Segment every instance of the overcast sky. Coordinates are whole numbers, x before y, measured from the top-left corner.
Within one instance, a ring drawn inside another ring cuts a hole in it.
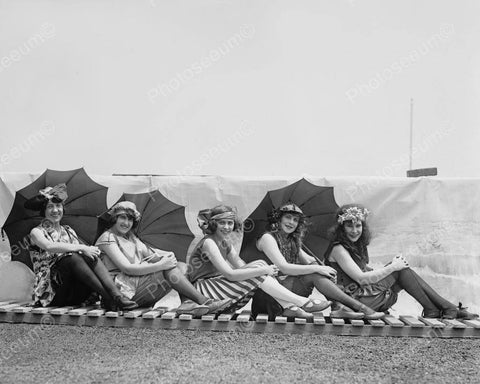
[[[84,166],[90,174],[134,173],[269,176],[293,176],[307,174],[318,176],[404,176],[409,161],[410,98],[414,100],[413,168],[438,166],[440,177],[480,177],[480,26],[478,22],[480,3],[473,1],[279,1],[190,0],[186,1],[139,0],[135,1],[18,1],[0,1],[0,172],[42,172],[45,168],[70,169]]]

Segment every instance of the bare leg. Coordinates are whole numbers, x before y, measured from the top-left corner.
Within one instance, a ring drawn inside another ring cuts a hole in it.
[[[270,276],[267,276],[262,284],[258,286],[266,293],[273,297],[283,308],[287,308],[293,304],[297,306],[301,307],[307,303],[310,299],[297,295],[281,285],[278,281]]]
[[[179,294],[182,302],[187,298],[188,298],[199,304],[203,304],[209,299],[203,295],[193,286],[185,275],[185,268],[183,263],[178,263],[177,267],[173,268],[169,270],[163,271],[163,275],[173,289],[175,289]]]
[[[310,274],[301,276],[302,281],[308,284],[313,284],[318,291],[324,295],[329,300],[340,302],[348,307],[353,309],[357,311],[364,309],[364,305],[359,301],[353,298],[342,291],[333,281],[326,277],[318,274]]]

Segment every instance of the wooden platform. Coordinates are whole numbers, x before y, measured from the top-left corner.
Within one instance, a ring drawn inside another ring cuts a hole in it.
[[[119,312],[105,312],[105,310],[93,307],[81,308],[70,307],[56,308],[33,308],[17,303],[2,302],[0,306],[0,322],[7,323],[21,323],[45,325],[62,325],[112,327],[127,327],[157,329],[222,331],[237,332],[342,335],[349,336],[373,336],[438,338],[480,338],[480,320],[436,320],[402,316],[398,319],[390,316],[382,320],[369,321],[360,320],[334,319],[319,316],[311,320],[293,318],[277,317],[275,321],[268,321],[267,315],[260,315],[253,321],[248,312],[237,313],[232,315],[206,315],[199,319],[195,319],[190,315],[178,315],[174,312],[169,312],[167,308],[158,308],[154,310],[143,308],[123,313]]]

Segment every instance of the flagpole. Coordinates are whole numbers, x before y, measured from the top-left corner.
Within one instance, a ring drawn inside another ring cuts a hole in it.
[[[411,98],[410,101],[410,141],[409,160],[409,168],[411,171],[412,167],[412,161],[413,141],[413,98]]]

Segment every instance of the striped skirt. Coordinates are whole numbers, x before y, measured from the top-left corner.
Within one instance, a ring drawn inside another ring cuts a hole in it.
[[[197,280],[193,285],[200,293],[207,297],[215,300],[232,299],[232,305],[225,310],[233,311],[242,307],[245,306],[254,294],[260,284],[262,284],[266,277],[266,275],[260,276],[240,281],[231,281],[222,276],[215,277]],[[264,261],[256,261],[244,266],[248,267],[265,265]]]

